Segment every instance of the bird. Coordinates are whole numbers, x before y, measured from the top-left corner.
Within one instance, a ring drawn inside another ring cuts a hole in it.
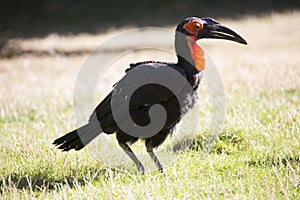
[[[139,160],[132,150],[130,146],[138,140],[144,141],[147,152],[159,171],[164,172],[163,166],[154,152],[154,150],[164,142],[167,137],[173,133],[175,127],[186,113],[192,108],[197,100],[197,89],[200,83],[203,71],[206,66],[204,51],[202,47],[198,44],[198,40],[207,39],[221,39],[228,40],[242,44],[247,45],[246,40],[233,30],[211,18],[188,17],[181,21],[177,26],[175,32],[175,40],[174,44],[177,57],[177,62],[148,61],[133,63],[125,70],[126,73],[123,78],[114,85],[111,92],[106,96],[94,110],[91,115],[87,124],[62,136],[52,143],[65,152],[73,149],[77,151],[83,148],[99,135],[103,133],[108,134],[115,134],[119,145],[131,159],[135,163],[138,172],[144,173],[145,169],[143,165]],[[157,123],[164,122],[161,128],[150,133],[146,133],[136,134],[140,129],[137,127],[145,127],[156,120]],[[151,115],[151,109],[157,105],[161,105],[166,115],[164,120],[158,119],[160,116]],[[174,90],[155,82],[158,79],[169,85],[176,85]],[[122,101],[126,101],[129,95],[127,112],[121,109]],[[124,122],[132,120],[134,124],[130,124],[124,129]],[[137,88],[131,95],[130,88],[138,87]],[[147,83],[139,87],[139,83],[143,81]]]

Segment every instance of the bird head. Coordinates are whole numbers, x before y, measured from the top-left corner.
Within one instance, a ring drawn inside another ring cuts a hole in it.
[[[178,56],[178,60],[182,60],[182,56],[190,62],[194,62],[194,66],[198,71],[202,71],[205,67],[206,63],[203,49],[196,43],[197,40],[206,38],[221,39],[229,40],[243,44],[247,45],[247,42],[238,34],[229,28],[210,18],[203,18],[192,17],[184,19],[176,28],[175,44],[176,52]],[[189,50],[189,54],[187,55],[185,50],[186,45]]]
[[[247,45],[247,42],[238,34],[229,28],[223,25],[211,18],[203,18],[191,17],[184,20],[177,26],[176,31],[177,31],[191,38],[196,41],[200,39],[208,38],[229,40],[243,44]]]

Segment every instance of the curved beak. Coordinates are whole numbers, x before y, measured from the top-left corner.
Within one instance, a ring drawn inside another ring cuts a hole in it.
[[[212,19],[200,19],[204,21],[204,28],[198,32],[197,36],[199,39],[202,38],[207,38],[222,39],[234,41],[243,44],[247,44],[246,40],[244,39],[238,34],[232,30],[225,26],[219,23]]]

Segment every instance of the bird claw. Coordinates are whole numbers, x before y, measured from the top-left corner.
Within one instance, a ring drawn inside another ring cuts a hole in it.
[[[143,166],[141,165],[142,166],[137,166],[137,172],[143,174],[145,173],[145,170]]]

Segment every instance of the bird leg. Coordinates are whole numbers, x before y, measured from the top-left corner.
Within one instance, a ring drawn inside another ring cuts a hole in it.
[[[147,154],[148,153],[150,157],[153,161],[160,172],[164,173],[164,171],[163,167],[160,162],[159,160],[153,151],[153,148],[151,147],[146,146],[147,150]]]
[[[140,173],[144,174],[145,170],[142,164],[138,159],[131,149],[128,145],[127,143],[121,143],[119,142],[120,147],[121,147],[132,160],[136,165],[137,167],[138,172],[142,172]]]

